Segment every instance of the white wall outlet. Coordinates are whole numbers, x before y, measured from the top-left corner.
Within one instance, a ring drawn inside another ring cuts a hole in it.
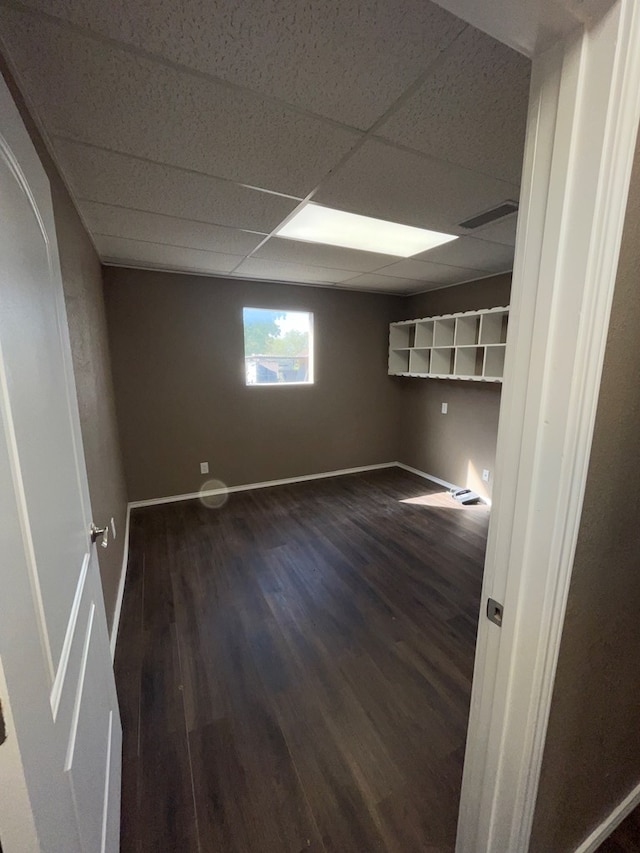
[[[209,463],[207,462],[201,462],[200,465],[200,473],[203,474],[208,474],[209,472]]]
[[[447,414],[448,410],[448,404],[445,402],[444,401],[441,405],[441,410],[442,414]]]
[[[115,521],[114,517],[112,517],[110,522],[112,531],[113,538],[115,541],[116,537],[116,528]]]
[[[490,471],[487,469],[483,469],[482,474],[482,479],[484,482],[488,482],[490,478]]]

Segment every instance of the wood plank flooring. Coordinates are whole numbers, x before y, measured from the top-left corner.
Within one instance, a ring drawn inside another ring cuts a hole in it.
[[[488,515],[486,507],[462,509],[432,494],[442,490],[396,468],[232,495],[222,508],[211,509],[193,501],[134,510],[131,519],[130,558],[116,659],[116,674],[124,733],[122,821],[122,853],[303,853],[444,853],[454,846]]]

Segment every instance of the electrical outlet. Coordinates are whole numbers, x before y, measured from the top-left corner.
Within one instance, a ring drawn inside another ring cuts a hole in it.
[[[115,541],[116,537],[116,530],[115,519],[112,517],[110,522],[112,531],[113,538]]]
[[[209,472],[209,463],[207,462],[201,462],[200,465],[200,473],[203,474],[208,474]]]
[[[482,480],[486,482],[488,482],[490,478],[490,473],[488,469],[483,469],[482,474]]]
[[[444,401],[441,405],[441,410],[442,414],[447,414],[448,410],[448,404],[445,402]]]

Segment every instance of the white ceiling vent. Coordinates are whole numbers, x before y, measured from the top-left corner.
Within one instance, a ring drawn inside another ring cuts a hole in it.
[[[467,219],[459,224],[460,227],[472,230],[506,217],[518,211],[518,203],[512,200],[508,200],[484,212]]]

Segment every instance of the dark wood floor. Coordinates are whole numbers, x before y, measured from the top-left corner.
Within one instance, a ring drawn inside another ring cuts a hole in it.
[[[374,853],[440,853],[453,850],[455,835],[488,516],[487,508],[459,509],[436,499],[431,504],[401,502],[439,490],[411,475],[389,470],[231,495],[223,509],[209,509],[194,501],[134,510],[131,519],[131,552],[116,660],[116,672],[124,731],[122,851],[229,853]]]
[[[640,853],[640,807],[636,807],[631,813],[618,827],[612,834],[598,849],[598,853]]]

